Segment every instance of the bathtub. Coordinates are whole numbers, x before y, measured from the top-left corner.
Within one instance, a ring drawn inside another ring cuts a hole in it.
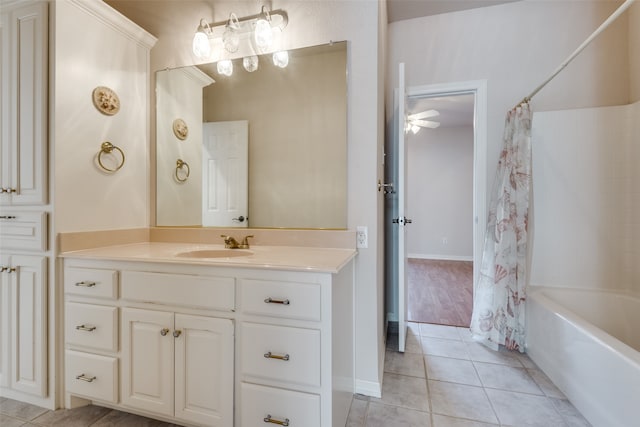
[[[626,427],[640,425],[640,297],[617,292],[580,290],[561,288],[531,287],[526,305],[527,321],[527,334],[526,351],[530,357],[550,378],[594,427]]]

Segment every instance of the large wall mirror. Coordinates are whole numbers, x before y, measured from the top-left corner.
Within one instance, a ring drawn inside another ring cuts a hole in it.
[[[158,71],[156,75],[157,123],[156,135],[157,205],[156,225],[161,226],[205,226],[271,228],[344,229],[347,225],[347,69],[347,42],[326,44],[289,51],[289,63],[284,69],[275,65],[270,55],[258,56],[258,70],[246,72],[241,59],[233,61],[233,73],[230,77],[218,74],[216,63]]]

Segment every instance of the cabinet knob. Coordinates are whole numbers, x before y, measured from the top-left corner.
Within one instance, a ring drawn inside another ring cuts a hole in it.
[[[160,333],[162,336],[166,336],[168,334],[169,330],[168,328],[163,328],[160,332]]]
[[[287,426],[289,426],[289,419],[287,418],[284,419],[286,420],[280,420],[273,418],[270,414],[262,420],[266,423],[270,423],[278,425]]]
[[[173,337],[176,338],[177,338],[181,335],[182,331],[180,330],[175,330],[173,333]]]
[[[92,381],[96,380],[96,376],[88,376],[83,373],[77,376],[76,377],[77,380],[80,380],[88,382],[94,382]]]

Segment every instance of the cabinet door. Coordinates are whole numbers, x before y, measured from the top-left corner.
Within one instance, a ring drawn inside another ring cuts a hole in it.
[[[129,308],[123,308],[121,325],[122,331],[122,358],[121,389],[122,403],[129,406],[173,417],[174,411],[174,324],[173,313]]]
[[[40,2],[17,8],[3,14],[3,27],[8,24],[8,30],[2,32],[2,132],[1,136],[2,140],[2,175],[1,186],[4,190],[0,195],[0,204],[22,205],[31,204],[45,204],[47,199],[47,122],[48,46],[47,42],[48,28],[47,2]]]
[[[10,385],[13,389],[43,397],[46,396],[47,377],[46,302],[47,258],[42,256],[11,255],[9,259],[9,270],[1,273],[9,278],[10,285],[11,339],[11,378]]]
[[[10,317],[11,313],[10,288],[10,275],[4,271],[0,274],[0,387],[8,387],[10,383],[10,346],[11,328]],[[0,256],[0,268],[4,268],[9,265],[9,260],[8,256]]]
[[[234,364],[233,360],[234,348],[233,322],[228,319],[223,319],[175,314],[175,330],[180,333],[175,342],[175,406],[175,414],[177,418],[209,426],[222,427],[233,427],[233,403],[234,387],[233,380]]]

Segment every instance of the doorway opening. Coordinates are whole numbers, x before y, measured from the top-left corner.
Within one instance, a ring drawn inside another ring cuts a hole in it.
[[[407,236],[407,290],[408,296],[407,321],[469,327],[473,302],[474,228],[473,184],[474,180],[474,115],[475,93],[456,93],[444,95],[417,95],[407,97],[408,132],[406,138],[407,168],[406,204],[413,221],[410,232]]]

